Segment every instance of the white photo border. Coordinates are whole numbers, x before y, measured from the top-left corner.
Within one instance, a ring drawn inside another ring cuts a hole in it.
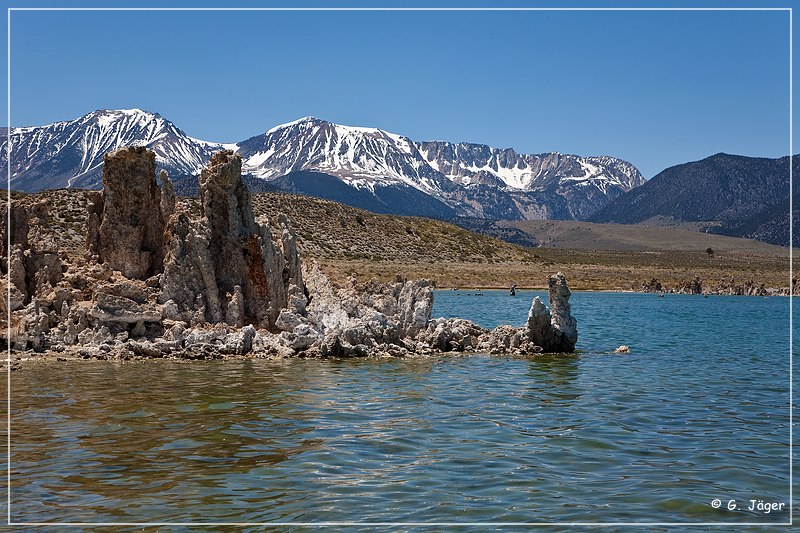
[[[296,522],[48,522],[13,522],[11,514],[11,492],[12,486],[11,449],[11,337],[10,282],[7,286],[7,351],[6,366],[7,396],[6,401],[7,467],[7,526],[73,526],[77,527],[128,526],[217,526],[246,527],[259,526],[282,527],[286,526],[305,527],[350,526],[384,527],[388,526],[435,527],[481,526],[502,527],[524,526],[528,527],[561,525],[566,526],[711,526],[793,526],[793,330],[792,301],[793,255],[792,241],[793,237],[793,166],[793,60],[792,7],[7,7],[7,14],[7,252],[11,246],[11,165],[11,16],[14,11],[277,11],[329,11],[333,12],[354,11],[396,11],[400,12],[451,11],[456,12],[479,11],[648,11],[652,12],[673,11],[768,11],[787,12],[789,16],[789,264],[789,491],[789,523],[747,522],[500,522]]]

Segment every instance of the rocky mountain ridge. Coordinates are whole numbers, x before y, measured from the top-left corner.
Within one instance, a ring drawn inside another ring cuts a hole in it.
[[[77,120],[30,128],[12,128],[12,189],[27,191],[64,187],[98,188],[100,181],[100,160],[103,153],[128,145],[148,146],[156,153],[157,168],[167,170],[173,178],[198,175],[203,162],[220,148],[232,149],[243,158],[243,173],[269,183],[274,190],[305,193],[336,200],[350,199],[351,205],[387,213],[492,218],[525,219],[538,218],[585,219],[614,198],[645,182],[635,166],[612,157],[584,157],[557,153],[528,155],[478,144],[437,141],[421,142],[375,128],[345,126],[310,117],[280,125],[236,144],[213,143],[189,137],[170,122],[156,114],[135,110],[98,110]],[[0,148],[0,165],[7,165],[5,143]]]
[[[243,170],[251,175],[275,181],[276,189],[288,192],[301,192],[338,200],[348,196],[357,200],[350,204],[374,210],[376,202],[392,214],[429,214],[403,211],[403,206],[420,204],[419,191],[441,204],[427,207],[426,211],[438,211],[443,219],[458,216],[518,219],[536,218],[583,219],[613,198],[643,183],[644,179],[632,164],[610,157],[585,157],[556,153],[532,155],[519,154],[512,149],[498,149],[475,143],[452,143],[441,141],[418,142],[406,137],[374,128],[343,126],[312,117],[305,118],[275,127],[238,145],[238,152],[243,156]],[[317,172],[315,183],[324,182],[324,176],[333,176],[349,187],[351,193],[334,195],[330,188],[304,186],[304,172]]]

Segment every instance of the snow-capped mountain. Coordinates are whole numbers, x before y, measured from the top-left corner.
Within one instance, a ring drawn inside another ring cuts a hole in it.
[[[375,128],[343,126],[309,116],[281,125],[236,144],[213,143],[192,138],[159,115],[136,110],[99,110],[73,121],[32,128],[12,128],[12,188],[31,191],[61,187],[100,187],[103,153],[129,144],[145,145],[156,152],[157,164],[174,175],[196,175],[214,151],[224,148],[236,150],[243,156],[243,172],[249,175],[251,183],[263,183],[269,188],[322,196],[375,211],[443,217],[460,216],[515,219],[585,219],[619,195],[645,182],[634,165],[609,156],[587,157],[555,153],[528,155],[478,144],[437,141],[420,142]],[[0,164],[6,165],[5,138],[0,150]]]
[[[451,182],[435,170],[421,157],[413,141],[405,137],[378,129],[344,126],[311,117],[306,117],[299,120],[272,128],[264,134],[256,136],[239,143],[238,149],[243,158],[243,171],[268,180],[300,170],[312,170],[333,175],[355,187],[372,189],[376,186],[393,182],[405,184],[430,194],[439,194],[452,188]]]
[[[355,189],[367,189],[376,195],[386,186],[411,187],[434,197],[448,206],[458,215],[494,218],[584,218],[612,199],[645,182],[644,178],[632,164],[608,156],[586,157],[554,153],[535,155],[518,154],[512,149],[496,149],[479,143],[417,142],[403,136],[372,128],[344,126],[311,117],[305,118],[278,126],[238,144],[238,149],[244,160],[243,169],[255,176],[270,180],[302,171],[312,171],[336,177]],[[283,180],[278,182],[282,187],[292,189]]]
[[[31,191],[63,187],[98,188],[101,183],[103,154],[124,146],[135,145],[147,146],[156,153],[158,166],[173,175],[197,174],[214,152],[221,149],[224,145],[191,138],[173,124],[159,115],[138,109],[123,110],[98,110],[72,121],[59,122],[41,127],[11,128],[12,151],[11,188]],[[7,161],[6,137],[4,134],[0,150],[0,163],[5,171]]]

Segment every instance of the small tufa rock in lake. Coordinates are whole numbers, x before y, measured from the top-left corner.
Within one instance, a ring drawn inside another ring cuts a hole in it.
[[[578,338],[577,327],[577,321],[571,314],[571,308],[569,301],[571,294],[565,277],[561,272],[548,278],[550,310],[548,310],[538,297],[534,298],[528,316],[527,326],[528,340],[535,345],[540,346],[546,352],[573,352]]]

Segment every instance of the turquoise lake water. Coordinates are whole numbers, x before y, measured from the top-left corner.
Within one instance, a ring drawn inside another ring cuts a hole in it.
[[[12,374],[12,521],[19,522],[667,522],[786,523],[789,518],[789,299],[775,298],[599,293],[575,293],[571,301],[579,329],[578,354],[571,356],[505,357],[474,355],[411,359],[236,361],[59,362],[27,364]],[[533,293],[522,291],[514,298],[501,291],[437,291],[435,316],[463,316],[487,326],[524,323]],[[784,505],[781,511],[748,510],[752,500]],[[629,355],[609,353],[622,343],[632,347]]]

